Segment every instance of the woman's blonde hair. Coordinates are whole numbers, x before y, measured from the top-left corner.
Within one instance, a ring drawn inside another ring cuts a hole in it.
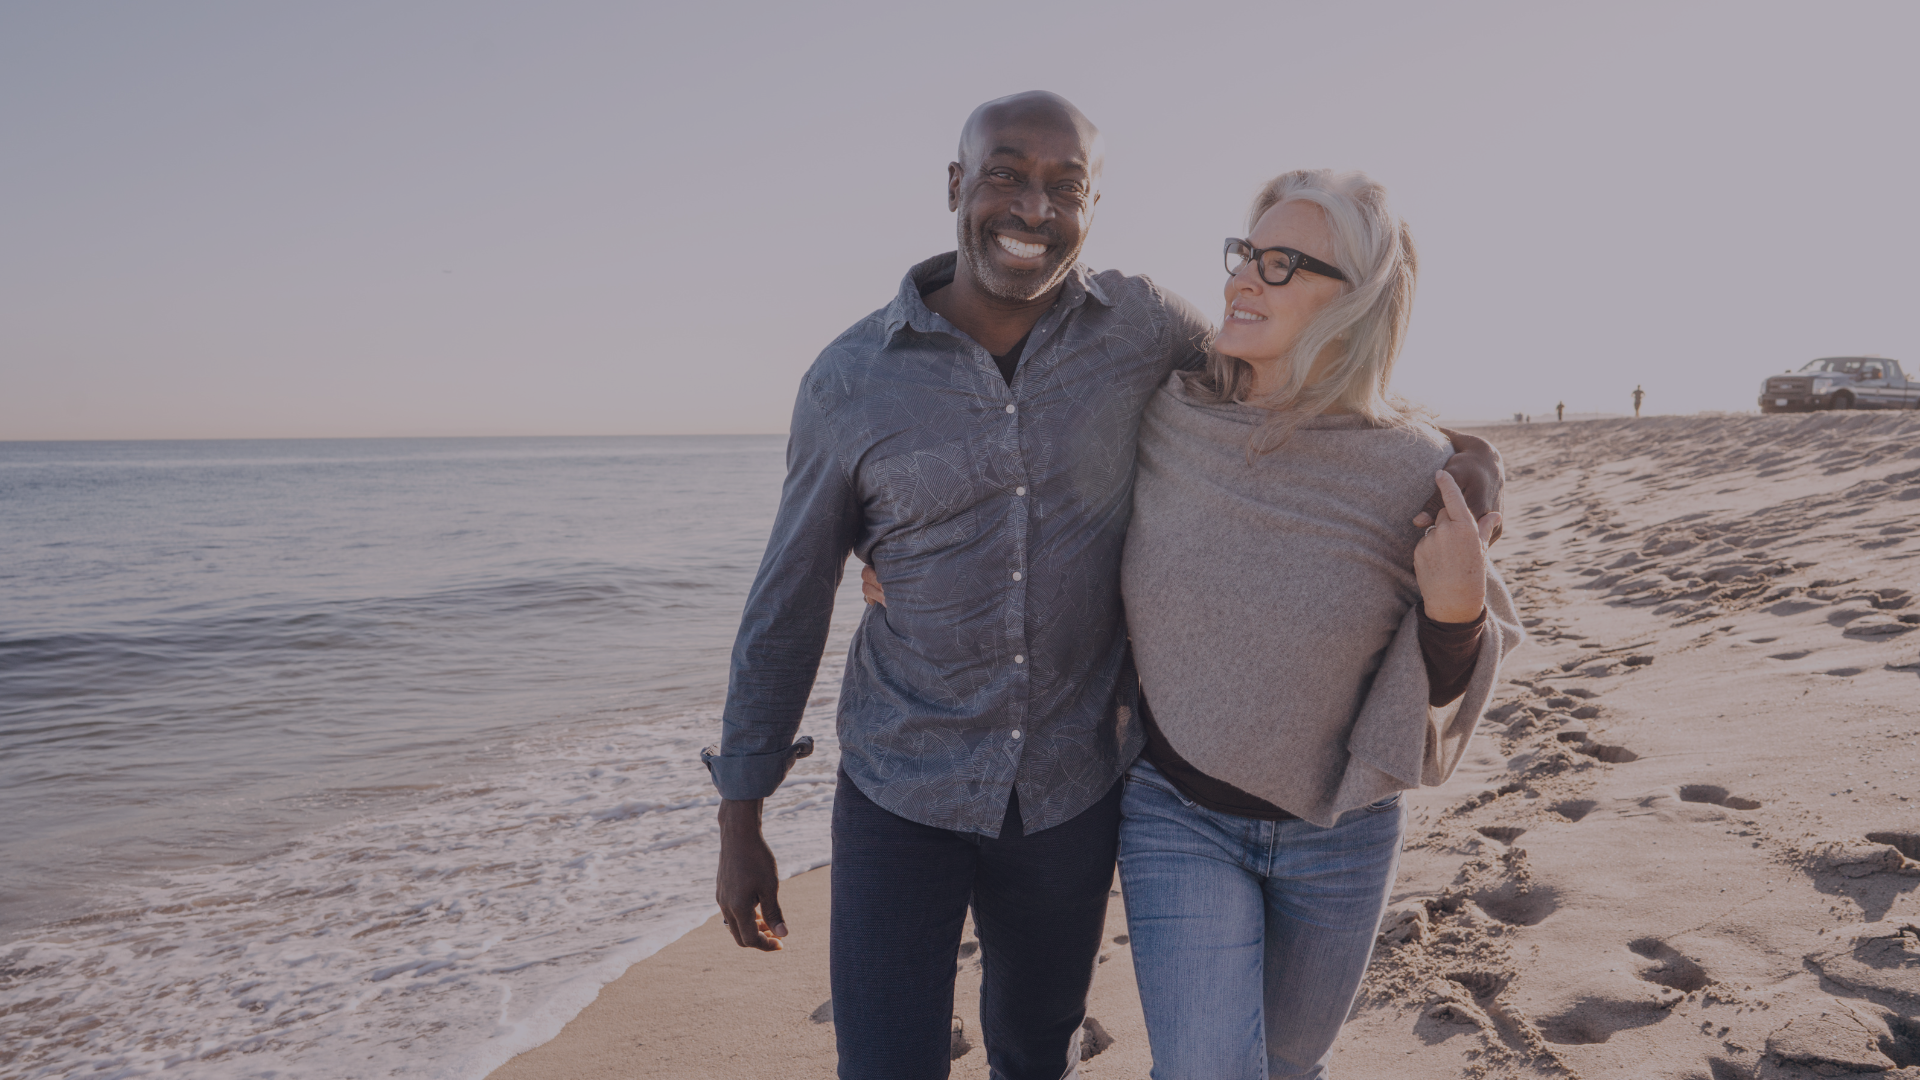
[[[1248,362],[1212,351],[1205,369],[1189,378],[1189,385],[1200,398],[1221,403],[1243,401],[1274,410],[1274,419],[1257,430],[1251,452],[1258,454],[1278,448],[1301,422],[1337,406],[1381,426],[1425,427],[1426,411],[1388,391],[1391,375],[1408,329],[1417,274],[1417,261],[1408,226],[1390,212],[1385,189],[1362,172],[1318,169],[1290,171],[1265,184],[1254,199],[1247,221],[1249,235],[1267,210],[1286,202],[1311,202],[1322,209],[1334,240],[1331,253],[1319,253],[1348,276],[1345,293],[1327,305],[1300,333],[1287,359],[1287,379],[1276,391],[1249,401],[1254,371]],[[1315,360],[1331,346],[1338,359],[1317,385],[1305,385]]]

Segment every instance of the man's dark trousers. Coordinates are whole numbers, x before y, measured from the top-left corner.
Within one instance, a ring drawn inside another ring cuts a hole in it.
[[[982,956],[981,1031],[993,1080],[1057,1080],[1066,1073],[1101,942],[1116,856],[1121,784],[1072,820],[1031,835],[1023,835],[1016,799],[1010,803],[1000,838],[921,825],[893,814],[869,800],[842,770],[839,777],[832,823],[831,980],[840,1080],[944,1080],[950,1071],[950,1033],[958,948],[968,905],[972,906]]]

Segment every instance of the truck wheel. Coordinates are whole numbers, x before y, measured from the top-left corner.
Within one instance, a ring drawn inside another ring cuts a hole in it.
[[[1830,407],[1835,410],[1852,410],[1855,406],[1855,400],[1853,395],[1845,390],[1834,395]]]

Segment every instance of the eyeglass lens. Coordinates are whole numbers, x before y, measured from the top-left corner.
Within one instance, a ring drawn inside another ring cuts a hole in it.
[[[1261,255],[1260,277],[1269,284],[1279,284],[1287,281],[1293,269],[1290,257],[1282,251],[1268,250]],[[1242,242],[1229,246],[1226,251],[1225,263],[1229,275],[1237,274],[1247,266],[1252,249]]]

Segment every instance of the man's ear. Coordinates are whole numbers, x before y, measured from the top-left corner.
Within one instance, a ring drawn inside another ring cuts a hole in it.
[[[958,210],[960,189],[964,176],[964,166],[958,162],[950,162],[948,168],[948,206],[950,213]]]

